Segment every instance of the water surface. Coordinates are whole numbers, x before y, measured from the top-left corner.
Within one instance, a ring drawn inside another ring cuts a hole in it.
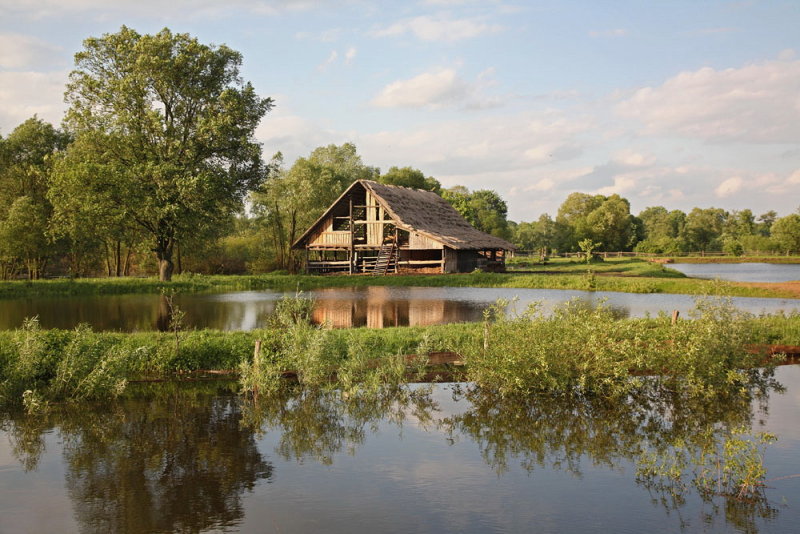
[[[540,303],[544,312],[571,299],[579,299],[593,306],[605,302],[621,317],[640,317],[679,310],[684,316],[694,307],[695,297],[687,295],[665,294],[644,294],[537,289],[440,287],[373,287],[320,289],[305,293],[317,301],[312,318],[318,323],[326,323],[338,328],[365,326],[375,328],[480,321],[485,310],[499,299],[516,300],[511,307],[520,312],[533,303]],[[80,323],[89,323],[95,330],[134,331],[166,329],[169,323],[169,308],[164,297],[157,295],[109,295],[105,296],[46,297],[0,300],[0,329],[18,328],[26,317],[38,316],[41,326],[48,328],[73,328]],[[295,294],[270,291],[239,291],[213,294],[178,294],[173,301],[185,313],[184,326],[191,328],[210,328],[224,330],[250,330],[264,326],[278,299]],[[800,311],[800,299],[750,298],[739,297],[731,299],[737,307],[754,314]]]
[[[718,263],[699,264],[685,263],[676,263],[667,265],[669,268],[677,270],[691,277],[699,278],[714,279],[718,278],[724,280],[742,282],[777,282],[796,281],[800,280],[800,264],[739,263],[732,264]]]
[[[800,367],[780,367],[775,377],[788,389],[767,388],[769,395],[757,400],[745,395],[711,400],[682,399],[654,391],[621,403],[590,399],[539,398],[503,400],[470,388],[468,384],[417,386],[400,394],[349,398],[335,392],[285,391],[254,404],[241,402],[225,387],[217,384],[148,386],[124,401],[91,407],[58,406],[46,416],[5,415],[0,420],[0,532],[327,532],[331,533],[392,532],[800,532],[800,478],[786,478],[798,473],[800,390]],[[691,466],[685,470],[684,488],[636,478],[643,450],[661,449],[668,458],[673,442],[696,444],[705,431],[713,432],[713,442],[721,448],[731,427],[744,427],[749,434],[767,430],[779,437],[764,453],[770,481],[762,500],[747,504],[715,496],[704,499],[691,487]]]

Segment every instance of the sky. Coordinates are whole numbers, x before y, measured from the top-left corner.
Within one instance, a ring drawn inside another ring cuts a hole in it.
[[[32,115],[59,125],[64,114],[63,88],[84,39],[118,31],[123,24],[141,33],[154,33],[163,28],[192,35],[205,44],[225,44],[243,54],[242,77],[277,104],[255,132],[267,159],[280,150],[289,164],[322,145],[354,142],[364,162],[385,171],[392,166],[417,168],[445,185],[495,190],[507,201],[512,221],[533,221],[545,212],[554,216],[567,195],[574,191],[627,197],[634,215],[650,205],[687,211],[695,207],[717,207],[729,210],[751,209],[757,215],[773,209],[783,216],[800,209],[800,0],[689,1],[517,0],[321,1],[293,0],[0,0],[0,135],[6,135]]]

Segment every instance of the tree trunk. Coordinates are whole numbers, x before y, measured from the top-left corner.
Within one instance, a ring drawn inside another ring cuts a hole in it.
[[[171,281],[172,276],[174,269],[174,265],[171,259],[166,259],[162,258],[158,260],[159,270],[159,281]]]
[[[121,277],[121,241],[116,239],[115,258],[115,277]]]
[[[128,246],[127,249],[125,260],[124,264],[123,273],[126,277],[130,275],[130,261],[132,250],[130,246]]]
[[[157,241],[157,248],[154,249],[158,260],[159,276],[159,281],[171,281],[172,276],[174,269],[174,265],[172,259],[173,251],[175,243],[173,238],[159,238]]]
[[[109,277],[113,276],[112,275],[111,259],[108,244],[105,240],[103,242],[105,251],[105,255],[107,275]]]

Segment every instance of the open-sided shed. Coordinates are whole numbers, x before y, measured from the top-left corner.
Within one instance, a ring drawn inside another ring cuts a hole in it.
[[[390,272],[435,272],[440,273],[469,272],[478,268],[490,270],[504,270],[506,254],[515,248],[509,242],[475,229],[444,199],[432,192],[361,180],[353,183],[303,235],[293,244],[293,248],[306,251],[306,267],[309,272],[385,273]]]

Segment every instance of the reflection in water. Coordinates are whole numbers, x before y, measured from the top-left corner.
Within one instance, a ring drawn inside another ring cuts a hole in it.
[[[362,288],[349,288],[330,290],[322,290],[315,292],[316,302],[312,320],[317,324],[327,324],[335,328],[363,327],[378,328],[397,326],[423,326],[448,323],[477,321],[481,319],[484,306],[462,301],[450,300],[435,295],[435,287],[427,295],[421,292],[409,295],[398,295],[397,288],[376,286]]]
[[[66,409],[42,418],[23,418],[12,423],[10,433],[16,453],[26,469],[34,469],[43,450],[42,432],[56,426],[62,438],[67,488],[83,532],[191,532],[234,525],[243,518],[241,495],[263,479],[271,479],[272,467],[259,453],[252,432],[240,426],[240,413],[237,398],[231,395],[217,395],[207,391],[188,391],[174,386],[160,389],[159,395],[137,395],[107,409]]]
[[[313,320],[339,328],[366,326],[373,328],[478,321],[482,319],[483,311],[500,299],[511,301],[518,299],[515,305],[519,311],[532,303],[540,303],[543,311],[549,314],[556,306],[577,298],[591,307],[603,302],[620,317],[640,317],[679,310],[683,316],[695,307],[695,297],[688,295],[623,293],[509,288],[427,287],[396,287],[370,286],[355,288],[333,288],[310,291],[304,294],[317,302]],[[37,316],[43,328],[73,328],[80,323],[86,323],[96,330],[143,331],[169,329],[169,307],[163,296],[152,295],[114,295],[12,299],[0,299],[0,329],[19,328],[25,318]],[[185,313],[183,324],[185,328],[209,328],[223,330],[251,330],[263,327],[277,300],[295,294],[270,291],[239,291],[219,294],[176,294],[173,303]],[[800,299],[732,298],[733,304],[744,311],[755,313],[800,310]]]
[[[329,465],[334,455],[344,450],[353,455],[359,445],[363,444],[369,432],[376,432],[379,423],[387,423],[401,427],[408,416],[413,416],[417,424],[432,423],[437,406],[430,396],[430,390],[423,388],[413,390],[408,388],[388,389],[375,392],[360,392],[349,396],[334,390],[287,387],[269,395],[243,402],[243,425],[253,428],[257,433],[281,432],[277,451],[285,460],[310,458]]]
[[[269,436],[283,469],[307,470],[306,460],[332,466],[343,452],[357,457],[371,439],[386,440],[386,426],[415,429],[401,437],[400,453],[419,459],[435,447],[455,456],[449,476],[437,481],[424,480],[436,493],[449,489],[466,450],[477,448],[488,470],[482,477],[494,484],[503,477],[526,473],[531,483],[517,487],[516,501],[503,504],[513,511],[527,507],[542,473],[562,471],[580,478],[597,469],[630,474],[627,478],[619,477],[612,484],[641,486],[666,516],[678,515],[683,526],[696,530],[699,512],[705,528],[756,532],[763,521],[778,521],[781,513],[763,494],[745,503],[710,492],[698,491],[694,484],[699,463],[681,465],[678,474],[669,478],[633,477],[633,472],[653,453],[668,462],[687,451],[683,458],[698,462],[698,454],[712,455],[734,441],[736,428],[752,433],[755,415],[767,416],[769,393],[782,390],[769,371],[757,372],[758,386],[749,391],[728,392],[713,398],[688,397],[647,382],[633,395],[612,401],[598,397],[534,396],[523,398],[500,397],[468,384],[419,385],[348,394],[328,389],[304,389],[292,384],[252,401],[207,385],[188,388],[174,384],[143,387],[121,402],[96,409],[56,407],[47,415],[10,417],[3,426],[13,445],[13,452],[27,470],[35,469],[44,450],[44,434],[55,428],[61,437],[67,489],[83,531],[195,531],[241,526],[244,519],[243,499],[263,480],[272,481],[273,467],[257,448]],[[322,472],[312,470],[300,487],[290,486],[292,491],[313,495]],[[358,492],[354,487],[337,486],[334,506],[346,506]],[[350,483],[357,487],[375,482],[368,468],[350,474]],[[615,509],[614,490],[609,486],[608,508]],[[548,484],[568,484],[543,474]],[[429,502],[416,502],[422,514]],[[358,506],[358,513],[369,515],[371,510]],[[571,524],[562,524],[558,530],[571,531]],[[360,461],[369,467],[369,456]]]

